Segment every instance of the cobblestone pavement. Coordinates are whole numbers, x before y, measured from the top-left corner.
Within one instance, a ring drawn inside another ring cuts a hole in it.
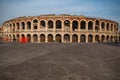
[[[42,43],[41,44],[33,43],[22,44],[18,43],[1,43],[0,46],[0,80],[120,80],[120,46],[115,46],[115,45],[88,43],[89,44],[81,43],[79,44],[75,43],[71,44],[59,43],[46,43],[48,44]]]

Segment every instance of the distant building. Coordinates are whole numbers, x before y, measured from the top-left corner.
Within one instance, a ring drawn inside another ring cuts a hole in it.
[[[119,39],[119,43],[120,41],[120,27],[119,25],[118,31]]]
[[[2,33],[3,31],[2,26],[0,26],[0,41],[2,41]]]
[[[3,32],[3,37],[5,41],[10,41],[10,42],[14,41],[18,41],[19,43],[22,39],[20,38],[24,38],[28,42],[48,43],[46,42],[65,42],[63,43],[71,42],[69,43],[78,42],[76,43],[85,42],[85,43],[92,42],[94,43],[99,42],[113,42],[115,41],[118,27],[119,24],[117,22],[110,20],[99,18],[94,18],[83,16],[72,15],[64,14],[59,15],[51,14],[47,14],[49,15],[32,16],[24,17],[20,17],[9,20],[3,23],[3,27],[4,31]]]

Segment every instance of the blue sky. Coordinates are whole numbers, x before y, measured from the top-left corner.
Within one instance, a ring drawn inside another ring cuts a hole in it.
[[[21,16],[33,16],[45,14],[64,14],[79,15],[83,15],[93,17],[98,17],[108,19],[114,20],[120,23],[120,0],[0,0],[0,23],[1,25],[4,21]]]

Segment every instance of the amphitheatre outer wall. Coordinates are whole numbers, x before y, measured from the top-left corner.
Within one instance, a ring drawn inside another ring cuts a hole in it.
[[[25,17],[20,17],[9,20],[3,23],[3,37],[4,41],[9,42],[18,41],[16,42],[21,42],[21,41],[24,37],[26,42],[37,43],[57,42],[70,43],[68,42],[72,43],[76,42],[77,43],[85,42],[86,43],[93,42],[91,43],[104,42],[113,42],[118,38],[115,36],[119,35],[117,33],[119,24],[117,22],[110,20],[99,18],[95,18],[83,16],[72,15],[64,14],[58,15],[52,14],[48,14],[50,15],[31,16]]]

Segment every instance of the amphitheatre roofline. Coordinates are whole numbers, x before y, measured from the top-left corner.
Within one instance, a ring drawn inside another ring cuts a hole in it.
[[[118,24],[120,24],[118,22],[113,20],[100,17],[95,17],[82,15],[78,15],[64,14],[42,14],[44,15],[31,16],[22,16],[11,19],[4,22],[2,23],[4,23],[14,20],[20,19],[29,18],[42,17],[64,17],[62,16],[69,17],[75,17],[88,18],[92,18],[98,20],[104,20],[114,22]]]

